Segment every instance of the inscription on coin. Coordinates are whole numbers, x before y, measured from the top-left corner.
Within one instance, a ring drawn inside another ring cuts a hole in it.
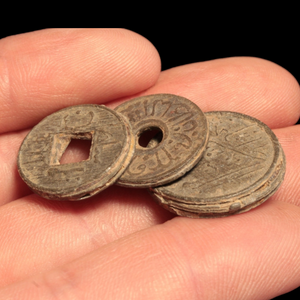
[[[131,163],[117,183],[124,186],[143,187],[156,186],[173,180],[181,176],[189,170],[199,161],[207,143],[208,135],[208,130],[206,118],[200,109],[192,102],[185,98],[168,94],[157,94],[134,99],[123,104],[115,109],[126,117],[127,117],[132,127],[133,133],[136,138],[136,149]],[[141,137],[151,130],[162,136],[157,143],[151,143],[149,145],[141,145],[139,142]]]
[[[194,216],[198,217],[219,216],[245,211],[261,203],[276,190],[283,179],[285,168],[285,161],[283,152],[277,139],[271,130],[264,123],[245,115],[232,112],[210,112],[205,114],[208,120],[210,133],[207,148],[200,162],[186,175],[174,182],[151,190],[158,202],[182,215]]]
[[[33,191],[46,198],[61,200],[80,200],[91,196],[107,187],[117,179],[129,163],[134,150],[134,139],[127,121],[116,112],[100,105],[80,105],[63,109],[43,119],[38,125],[33,128],[24,140],[20,148],[18,158],[18,166],[20,175]],[[91,140],[90,156],[87,160],[66,164],[60,164],[60,159],[72,139],[82,139]]]

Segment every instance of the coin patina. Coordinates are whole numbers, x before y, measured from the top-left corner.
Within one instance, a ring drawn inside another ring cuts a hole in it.
[[[189,100],[179,96],[168,94],[156,94],[133,99],[122,104],[116,108],[116,111],[124,115],[130,122],[136,141],[136,146],[135,153],[129,166],[117,182],[119,185],[138,188],[156,186],[170,182],[182,176],[194,166],[200,159],[205,149],[208,139],[208,127],[206,117],[196,104]],[[142,142],[143,138],[148,135],[149,142]],[[151,142],[151,135],[156,137],[156,142]]]
[[[133,154],[135,138],[132,134],[129,123],[118,113],[104,106],[88,104],[74,106],[63,109],[50,115],[45,118],[31,130],[24,140],[20,148],[18,156],[18,169],[21,177],[34,192],[45,198],[56,200],[81,200],[92,196],[114,183],[127,167]],[[80,162],[60,164],[60,159],[72,139],[92,140],[89,158]]]
[[[157,188],[149,188],[152,194],[157,202],[165,208],[179,215],[196,218],[222,217],[244,212],[257,206],[267,200],[278,188],[283,180],[285,172],[285,157],[282,149],[276,137],[269,127],[256,119],[243,114],[232,112],[210,112],[205,114],[209,124],[209,141],[205,152],[202,158],[196,166],[184,176],[176,181]]]

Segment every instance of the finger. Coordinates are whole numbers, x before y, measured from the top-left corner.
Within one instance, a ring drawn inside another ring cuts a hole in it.
[[[157,79],[160,71],[160,60],[157,51],[149,41],[135,33],[121,29],[71,29],[65,30],[53,29],[40,31],[13,36],[0,40],[0,103],[1,107],[0,116],[0,124],[1,132],[17,130],[34,125],[43,117],[66,106],[85,103],[103,103],[116,98],[128,96],[142,91],[153,85]]]
[[[15,277],[4,276],[10,282],[16,278],[23,278],[35,271],[40,272],[52,266],[67,262],[93,250],[94,248],[116,240],[131,233],[163,222],[174,216],[156,205],[145,190],[127,189],[114,186],[94,197],[81,202],[53,202],[42,199],[37,196],[30,196],[3,206],[0,212],[0,232],[6,232],[0,239],[0,244],[7,245],[8,252],[2,254],[0,262],[5,273],[9,268]],[[300,149],[300,126],[294,126],[280,129],[274,131],[281,142],[286,155],[287,167],[285,178],[280,188],[269,201],[279,200],[300,206],[299,171],[300,166],[295,158],[298,154],[296,149]],[[18,235],[18,240],[23,246],[20,253],[20,248],[11,237]],[[42,244],[48,251],[41,251],[37,256],[36,249]],[[26,256],[35,257],[35,261],[23,261]],[[97,242],[91,244],[92,236],[97,236]],[[76,251],[74,251],[74,245],[72,241],[76,241]],[[86,225],[82,227],[83,219]]]
[[[45,271],[77,258],[106,244],[135,232],[166,221],[175,215],[157,206],[145,189],[129,189],[118,187],[111,187],[100,194],[84,201],[74,202],[49,201],[36,195],[31,195],[3,206],[0,209],[0,232],[0,242],[2,246],[0,258],[0,287],[38,272]]]
[[[295,78],[287,71],[281,67],[271,62],[256,58],[236,57],[238,58],[231,58],[221,59],[178,67],[162,72],[158,81],[154,86],[147,90],[146,94],[152,94],[164,92],[183,96],[195,102],[204,111],[209,111],[220,110],[241,112],[257,118],[265,123],[272,128],[278,128],[292,125],[296,123],[300,115],[300,91],[299,86]]]
[[[70,299],[75,297],[79,299],[194,299],[270,299],[294,288],[300,284],[300,256],[298,251],[300,244],[300,208],[278,201],[268,202],[248,213],[221,219],[196,220],[178,217],[162,225],[155,226],[112,243],[77,260],[47,273],[33,277],[23,282],[12,285],[0,292],[3,299],[18,299],[21,295],[29,299]]]
[[[296,81],[287,71],[272,63],[264,60],[253,58],[230,58],[189,65],[171,69],[162,73],[158,81],[154,87],[147,90],[147,93],[172,93],[184,96],[196,102],[204,111],[215,110],[228,110],[239,111],[258,118],[273,128],[288,126],[296,121],[299,115],[299,109],[300,102],[299,87]],[[29,190],[24,186],[16,172],[16,159],[11,158],[16,157],[17,149],[10,146],[9,136],[6,136],[1,140],[2,152],[6,154],[0,158],[10,171],[3,181],[5,200],[0,200],[4,203],[28,194]],[[124,99],[110,103],[110,107],[114,107],[124,101]],[[12,184],[16,184],[21,187],[18,191],[21,192],[15,193],[16,189],[11,190]],[[2,174],[0,169],[0,178],[4,178]],[[19,140],[20,145],[23,137],[23,136]],[[7,158],[7,152],[11,160]]]
[[[299,159],[300,155],[300,125],[290,127],[286,128],[278,129],[274,131],[280,142],[283,148],[286,158],[286,172],[284,180],[278,191],[274,195],[274,199],[280,200],[282,201],[300,206],[300,176],[299,171],[300,167],[300,163]]]
[[[17,157],[20,146],[28,131],[21,131],[8,134],[4,134],[0,135],[0,181],[1,191],[0,202],[0,206],[4,204],[24,196],[33,193],[21,178],[18,172],[17,165]]]

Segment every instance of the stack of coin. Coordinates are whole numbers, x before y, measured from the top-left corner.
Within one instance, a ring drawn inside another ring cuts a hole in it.
[[[220,217],[244,212],[259,205],[269,198],[276,191],[283,180],[285,172],[285,157],[282,149],[274,133],[263,123],[251,117],[240,113],[219,111],[206,113],[209,125],[209,141],[203,157],[200,161],[192,170],[176,181],[160,187],[149,189],[157,202],[165,208],[181,216],[206,218],[213,217]]]
[[[34,192],[46,198],[56,200],[82,200],[97,194],[115,182],[121,186],[139,188],[148,188],[154,199],[165,208],[179,215],[196,218],[221,217],[244,212],[261,204],[276,191],[283,180],[285,172],[285,155],[274,133],[264,124],[258,120],[243,114],[225,111],[204,113],[194,103],[183,97],[167,94],[158,94],[136,98],[126,102],[112,110],[102,105],[79,105],[63,109],[47,117],[34,127],[24,140],[20,148],[18,158],[18,169],[22,178]],[[68,164],[60,164],[60,160],[71,139],[91,139],[90,157],[86,160]]]

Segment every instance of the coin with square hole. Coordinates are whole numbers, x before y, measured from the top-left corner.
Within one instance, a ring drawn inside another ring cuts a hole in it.
[[[130,125],[122,115],[102,105],[80,105],[66,108],[52,114],[45,118],[31,130],[24,140],[20,148],[18,156],[18,169],[22,178],[33,191],[45,198],[57,200],[81,200],[92,196],[114,183],[127,167],[135,149],[135,138],[132,134]]]
[[[124,115],[129,121],[136,139],[136,146],[135,153],[129,166],[122,176],[118,180],[117,184],[124,186],[141,188],[143,187],[156,186],[170,182],[181,176],[191,169],[200,159],[207,143],[208,137],[208,128],[206,118],[198,106],[188,99],[179,96],[168,94],[156,94],[133,99],[122,104],[114,110]]]

